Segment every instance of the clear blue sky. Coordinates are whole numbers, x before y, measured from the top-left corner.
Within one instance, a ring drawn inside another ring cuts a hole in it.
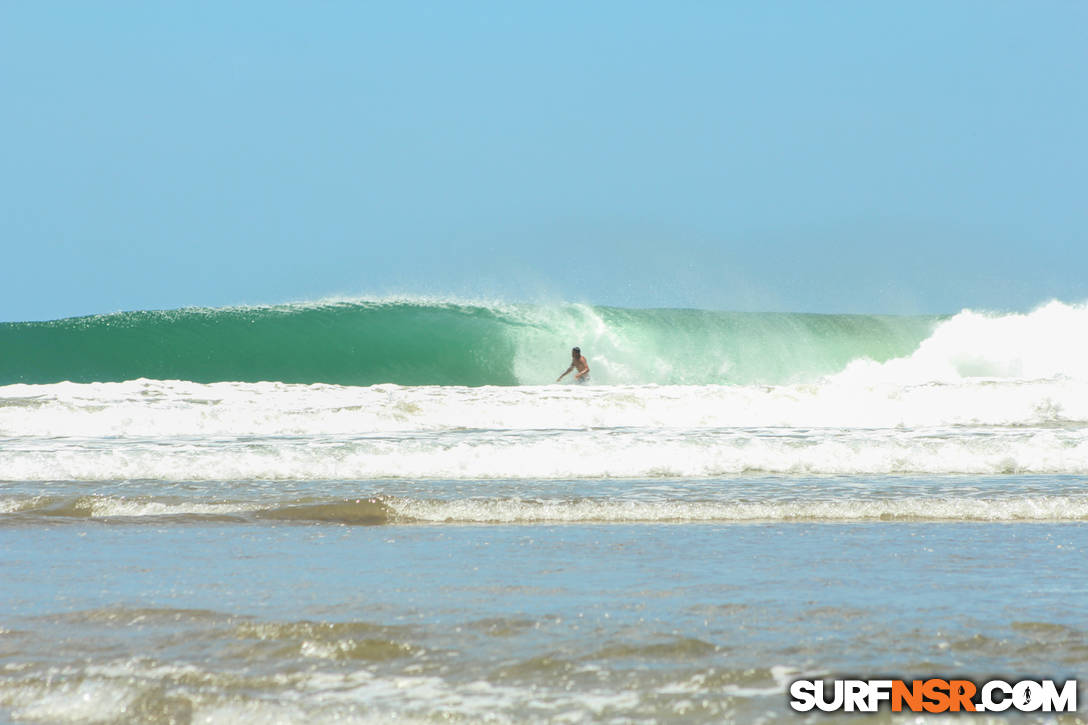
[[[392,293],[757,310],[951,313],[963,307],[1022,310],[1048,298],[1088,299],[1088,2],[1047,2],[327,3],[254,2],[4,3],[0,8],[0,242],[3,246],[0,320],[36,319],[128,309],[267,302]]]

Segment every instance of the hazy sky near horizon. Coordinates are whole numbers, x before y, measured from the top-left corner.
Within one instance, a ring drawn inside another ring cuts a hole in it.
[[[1088,43],[1088,4],[1080,2],[386,3],[232,2],[5,3],[0,9],[1,131],[0,228],[5,264],[0,320],[26,320],[142,308],[282,302],[335,296],[399,294],[811,312],[953,312],[962,308],[1025,309],[1050,298],[1088,300]]]

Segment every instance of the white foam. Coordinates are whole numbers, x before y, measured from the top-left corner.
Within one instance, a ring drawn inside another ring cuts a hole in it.
[[[859,366],[821,384],[781,386],[566,386],[461,388],[378,386],[363,388],[272,383],[200,383],[142,380],[116,383],[0,387],[0,435],[14,437],[161,437],[343,435],[395,432],[428,432],[459,429],[530,430],[596,427],[710,428],[776,426],[799,427],[912,427],[954,425],[1040,425],[1088,423],[1088,381],[1063,378],[1047,380],[962,380],[939,384],[902,385],[859,379]]]
[[[602,499],[572,501],[473,499],[450,501],[391,500],[386,503],[396,514],[415,521],[474,523],[678,522],[813,521],[904,520],[962,521],[1088,521],[1088,496],[1063,496],[1031,496],[1003,499],[963,497],[908,497],[889,499],[794,500],[763,502],[693,502],[673,501],[649,502]]]
[[[877,364],[870,361],[855,361],[839,376],[839,380],[892,383],[899,385],[939,381],[949,382],[972,378],[1035,380],[1057,378],[1088,379],[1088,339],[1081,332],[1088,327],[1088,306],[1067,304],[1053,301],[1027,314],[989,314],[966,310],[938,326],[911,356]]]
[[[4,514],[16,512],[34,506],[37,499],[11,498],[0,499],[0,514]]]
[[[499,433],[483,432],[343,438],[332,436],[279,439],[207,440],[168,444],[158,441],[35,441],[0,449],[0,477],[9,480],[355,480],[396,478],[467,479],[555,479],[688,477],[703,478],[760,472],[794,474],[1088,474],[1088,429],[961,429],[860,429],[590,430]]]
[[[192,501],[173,503],[117,497],[96,497],[90,501],[91,517],[129,517],[195,515],[228,515],[251,511],[257,508],[256,504],[231,503],[217,504],[209,504]]]
[[[117,720],[123,718],[129,706],[138,694],[138,689],[109,679],[81,679],[63,680],[54,685],[43,685],[24,687],[5,687],[4,697],[0,700],[12,709],[12,717],[21,720],[52,722],[100,722]]]

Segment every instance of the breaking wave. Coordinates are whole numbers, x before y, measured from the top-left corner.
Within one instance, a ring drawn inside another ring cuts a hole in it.
[[[842,370],[849,362],[861,358],[883,361],[911,353],[932,331],[938,318],[853,315],[738,313],[683,309],[631,309],[578,304],[520,305],[413,299],[386,299],[288,304],[276,306],[135,311],[49,321],[0,324],[0,383],[113,382],[142,378],[169,380],[322,383],[359,386],[378,384],[483,386],[543,383],[554,379],[569,361],[569,347],[580,344],[591,362],[595,383],[722,384],[779,383],[812,379]]]

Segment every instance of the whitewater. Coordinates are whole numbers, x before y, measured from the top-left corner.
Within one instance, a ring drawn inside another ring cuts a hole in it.
[[[1088,593],[1079,575],[1088,532],[1088,305],[1056,301],[1019,313],[967,310],[943,316],[785,314],[391,298],[116,313],[59,320],[0,324],[0,698],[0,722],[434,722],[769,722],[791,720],[784,694],[793,678],[860,674],[1073,677],[1088,665]],[[576,344],[590,361],[592,384],[555,384]]]

